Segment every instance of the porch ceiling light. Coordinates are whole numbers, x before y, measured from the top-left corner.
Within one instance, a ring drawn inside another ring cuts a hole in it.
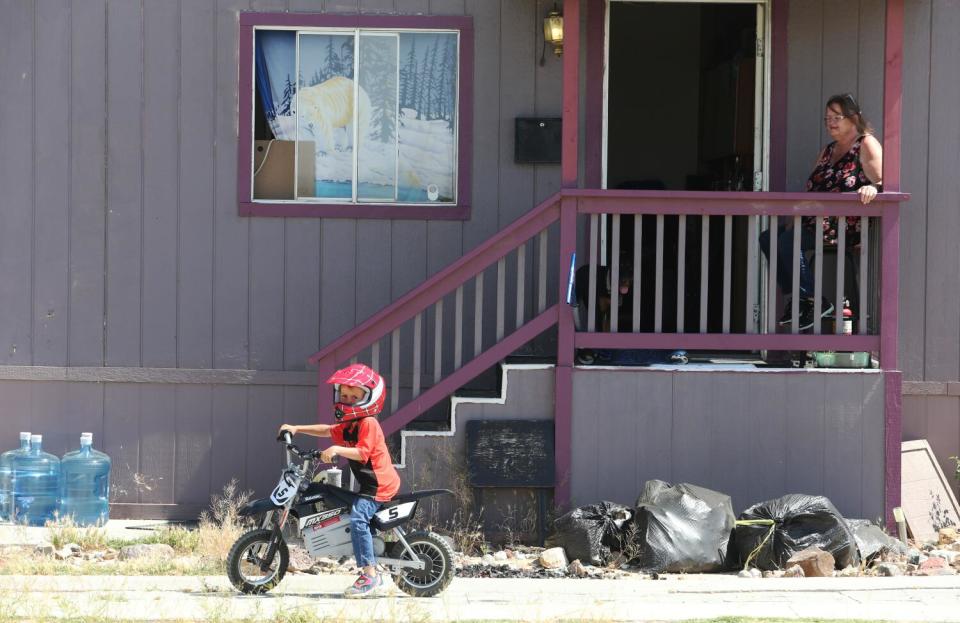
[[[556,3],[554,7],[544,19],[544,38],[545,42],[553,45],[555,54],[561,57],[563,49],[563,16],[557,11]]]

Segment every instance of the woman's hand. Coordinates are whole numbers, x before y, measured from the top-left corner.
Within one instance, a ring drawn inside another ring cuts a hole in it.
[[[320,457],[321,462],[326,463],[333,463],[337,454],[337,452],[340,448],[337,446],[331,446],[321,452]]]
[[[297,426],[288,424],[283,424],[280,428],[278,432],[278,437],[283,435],[284,431],[289,431],[292,436],[296,435],[299,429]]]
[[[877,187],[871,184],[864,186],[860,187],[857,192],[860,200],[862,204],[868,204],[877,196],[878,192]]]

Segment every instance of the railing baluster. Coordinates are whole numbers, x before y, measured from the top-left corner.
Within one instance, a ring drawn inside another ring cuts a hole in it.
[[[474,341],[474,357],[477,357],[482,351],[483,310],[484,272],[480,271],[475,278],[475,290]]]
[[[497,293],[496,298],[497,302],[496,317],[496,341],[498,342],[502,340],[504,336],[505,291],[505,281],[506,257],[501,257],[497,263]]]
[[[731,299],[731,292],[732,282],[731,278],[732,262],[732,215],[724,215],[724,267],[723,290],[722,315],[722,332],[726,334],[730,332]]]
[[[414,321],[413,354],[413,370],[412,395],[414,398],[419,396],[421,387],[422,335],[422,320],[423,312],[416,314]]]
[[[547,268],[548,236],[548,230],[544,229],[539,235],[538,240],[538,250],[539,254],[538,267],[538,314],[542,313],[546,308],[547,296]]]
[[[846,250],[846,217],[842,216],[838,218],[837,234],[836,287],[836,297],[834,305],[834,317],[835,333],[839,335],[843,331],[842,313],[845,289],[844,285]]]
[[[444,301],[442,297],[437,302],[435,306],[434,323],[434,372],[433,379],[434,385],[438,383],[442,376],[442,348],[443,326]]]
[[[868,306],[868,271],[870,259],[869,247],[870,216],[861,217],[859,282],[859,303],[856,311],[857,317],[858,333],[864,335],[868,333],[868,316],[867,312]]]
[[[701,252],[700,275],[700,314],[699,321],[701,334],[707,333],[708,303],[709,251],[710,223],[710,216],[705,214],[701,218]]]
[[[655,297],[655,316],[654,329],[655,333],[662,333],[663,273],[663,256],[664,214],[657,214],[656,223],[656,268]]]
[[[769,220],[769,245],[768,286],[767,333],[776,333],[776,314],[777,282],[776,278],[777,268],[778,242],[777,215],[772,215]]]
[[[598,223],[599,214],[590,214],[588,272],[589,276],[588,281],[587,329],[588,333],[596,331],[596,291],[597,269]]]
[[[463,284],[457,287],[455,298],[454,349],[454,369],[458,369],[462,366],[463,346]]]
[[[817,225],[814,229],[815,242],[814,271],[814,334],[819,336],[822,332],[822,303],[823,291],[822,282],[823,248],[822,217],[816,217],[815,222]]]
[[[609,318],[610,325],[609,332],[617,332],[619,325],[619,309],[620,251],[620,214],[613,214],[612,219],[610,283],[610,290],[611,294]]]
[[[633,283],[632,296],[633,294],[633,305],[632,328],[633,332],[639,332],[641,319],[641,286],[642,264],[642,233],[643,225],[642,223],[643,215],[637,212],[634,216],[634,222]]]
[[[525,265],[526,245],[526,241],[517,248],[517,280],[516,303],[516,318],[515,329],[520,328],[523,324],[524,319],[525,297],[525,273],[526,269]]]
[[[677,261],[676,328],[676,333],[684,333],[685,317],[685,293],[686,229],[686,214],[680,214],[678,220],[678,250]]]
[[[752,334],[757,332],[757,297],[759,286],[757,276],[759,259],[757,249],[758,227],[759,217],[751,214],[748,218],[748,232],[747,236],[748,250],[746,299],[745,320],[746,333]]]
[[[394,329],[391,335],[391,385],[390,389],[391,397],[391,411],[396,412],[399,403],[400,385],[399,381],[400,375],[400,328]]]
[[[793,220],[792,253],[791,320],[791,333],[795,334],[799,333],[800,269],[801,237],[801,216],[794,216]]]

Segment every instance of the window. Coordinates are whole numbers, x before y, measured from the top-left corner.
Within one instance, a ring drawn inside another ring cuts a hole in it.
[[[241,214],[271,216],[318,216],[439,219],[469,218],[471,101],[472,27],[469,17],[361,16],[245,13],[241,14],[240,129],[238,189]]]

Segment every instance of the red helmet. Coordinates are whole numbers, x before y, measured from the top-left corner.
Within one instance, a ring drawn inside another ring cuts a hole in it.
[[[367,366],[362,364],[353,364],[334,373],[326,382],[334,386],[335,418],[339,421],[345,422],[368,416],[376,416],[383,410],[386,394],[385,383],[383,377]],[[344,385],[361,388],[364,392],[364,396],[354,404],[350,405],[338,401],[340,385]]]

